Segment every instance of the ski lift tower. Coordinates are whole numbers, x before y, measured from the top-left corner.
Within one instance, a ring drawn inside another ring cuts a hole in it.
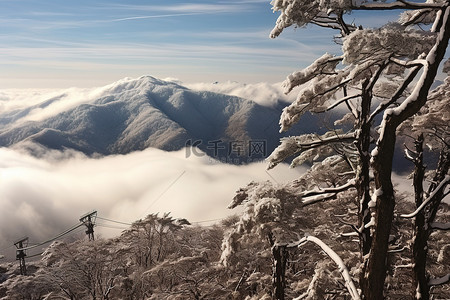
[[[20,239],[15,242],[14,243],[17,249],[16,252],[16,260],[19,260],[20,268],[20,274],[22,275],[26,275],[26,268],[25,261],[26,253],[24,247],[28,246],[28,237],[25,237]]]
[[[88,235],[89,240],[94,240],[94,233],[95,219],[97,215],[97,211],[93,211],[91,212],[86,214],[80,217],[79,221],[83,223],[87,228],[88,229],[84,232]]]

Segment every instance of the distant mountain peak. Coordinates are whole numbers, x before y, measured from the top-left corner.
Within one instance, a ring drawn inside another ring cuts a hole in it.
[[[40,103],[17,111],[0,113],[0,146],[7,147],[11,146],[20,147],[21,143],[35,143],[51,149],[74,149],[89,155],[97,153],[104,155],[126,153],[151,147],[167,150],[178,150],[193,143],[214,158],[226,161],[229,157],[241,161],[249,160],[249,143],[258,141],[264,143],[264,153],[260,153],[259,158],[267,156],[279,143],[278,122],[280,110],[259,105],[254,102],[234,96],[211,92],[191,90],[175,82],[162,80],[148,75],[137,78],[124,78],[113,83],[84,93],[71,89],[56,97],[45,99]],[[40,118],[39,112],[46,116]]]

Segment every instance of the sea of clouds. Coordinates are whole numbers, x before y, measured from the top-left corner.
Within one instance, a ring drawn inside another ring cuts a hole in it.
[[[6,254],[8,259],[14,258],[14,241],[25,236],[29,237],[31,244],[46,240],[77,224],[81,215],[96,210],[100,217],[125,223],[131,223],[152,213],[170,213],[175,218],[185,218],[192,222],[207,225],[238,212],[227,208],[237,190],[252,181],[269,180],[280,183],[297,178],[305,169],[291,169],[286,165],[281,165],[273,170],[267,171],[267,164],[263,161],[241,166],[225,164],[214,160],[197,150],[184,149],[174,152],[167,152],[156,149],[148,149],[127,154],[102,157],[88,157],[81,153],[70,150],[60,151],[38,149],[37,145],[25,145],[29,148],[34,148],[39,157],[32,156],[20,147],[0,148],[0,255]],[[87,103],[107,90],[108,86],[94,89],[42,90],[0,90],[0,113],[4,114],[15,110],[33,107],[31,112],[24,121],[41,120],[83,103]],[[289,98],[283,95],[281,85],[262,84],[250,85],[229,82],[222,84],[192,84],[188,88],[214,91],[247,98],[267,106],[277,105],[278,101],[289,102]],[[107,237],[118,235],[127,225],[100,220],[95,230],[96,235]],[[66,98],[55,105],[37,107],[44,101],[62,95]],[[42,250],[38,247],[35,252]]]
[[[33,148],[39,157],[32,156],[21,147],[0,148],[0,255],[5,254],[8,259],[14,259],[14,241],[25,236],[29,237],[31,244],[44,241],[77,224],[81,215],[96,210],[101,218],[122,222],[115,223],[99,219],[95,232],[97,236],[111,237],[117,235],[127,227],[124,223],[131,223],[153,213],[170,213],[175,218],[185,218],[192,222],[207,225],[240,211],[226,209],[237,190],[252,181],[270,180],[279,184],[295,179],[306,170],[302,167],[290,169],[285,163],[267,172],[267,164],[263,161],[241,166],[225,164],[213,160],[198,150],[184,149],[174,152],[167,152],[156,149],[148,149],[127,154],[102,157],[88,157],[81,153],[70,150],[61,151],[40,149],[25,143],[28,149]],[[34,106],[33,112],[26,117],[36,120],[40,120],[96,98],[111,86],[91,89],[47,90],[0,90],[0,114]],[[196,90],[206,90],[238,96],[272,107],[278,105],[280,101],[288,103],[295,99],[295,95],[285,96],[281,84],[242,84],[234,82],[185,84],[189,88]],[[50,98],[65,95],[64,101],[58,101],[56,106],[49,105],[42,108],[35,106]],[[410,182],[397,180],[402,191],[411,190]],[[77,236],[84,237],[83,227]],[[38,253],[42,248],[35,248]]]
[[[186,148],[176,152],[167,152],[156,149],[149,149],[124,155],[117,155],[98,158],[89,158],[80,153],[53,151],[48,152],[45,157],[37,158],[20,151],[3,148],[0,152],[1,191],[0,210],[0,249],[10,246],[18,238],[28,236],[32,242],[36,243],[54,236],[77,223],[80,216],[95,209],[100,217],[127,223],[143,218],[148,214],[170,212],[173,217],[187,219],[192,222],[210,224],[209,220],[219,220],[237,212],[226,209],[237,190],[253,180],[258,181],[270,180],[279,183],[296,178],[301,173],[302,169],[290,169],[285,165],[266,172],[267,165],[263,162],[240,166],[225,164],[213,160],[206,156],[192,155],[188,157]],[[96,230],[97,234],[109,237],[120,233],[119,227],[115,229],[99,226]],[[119,225],[103,221],[103,225]]]

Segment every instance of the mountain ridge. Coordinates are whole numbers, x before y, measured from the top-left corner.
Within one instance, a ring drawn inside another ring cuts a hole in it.
[[[248,142],[253,141],[265,142],[265,157],[276,147],[282,134],[278,133],[278,120],[282,109],[263,106],[250,100],[213,92],[191,90],[177,83],[165,81],[149,76],[143,76],[136,79],[126,78],[91,92],[91,99],[76,98],[68,91],[29,107],[0,113],[0,147],[19,147],[24,143],[32,142],[51,149],[73,149],[89,155],[98,154],[102,155],[123,154],[151,147],[169,151],[178,150],[197,141],[196,146],[214,158],[234,157],[241,161],[249,151]],[[294,129],[305,133],[312,125],[306,122]],[[33,120],[33,116],[42,112],[48,114],[46,118]],[[235,151],[234,146],[242,148]]]

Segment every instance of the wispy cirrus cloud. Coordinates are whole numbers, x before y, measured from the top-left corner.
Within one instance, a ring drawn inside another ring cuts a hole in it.
[[[192,12],[194,13],[180,13],[168,14],[152,15],[140,16],[128,17],[113,19],[109,20],[105,20],[105,22],[118,22],[122,21],[139,20],[144,19],[163,18],[172,17],[187,16],[191,16],[201,14],[200,12],[198,13]]]
[[[145,42],[145,35],[150,33],[143,33],[142,42],[116,43],[98,41],[94,42],[67,41],[44,39],[24,38],[15,44],[26,44],[22,46],[0,46],[0,75],[2,83],[0,88],[7,88],[11,77],[16,76],[12,70],[27,70],[25,74],[20,75],[21,81],[32,75],[32,85],[26,87],[68,87],[73,86],[90,87],[107,83],[123,77],[148,74],[160,77],[176,76],[187,82],[235,80],[248,83],[265,81],[277,82],[283,79],[289,73],[295,71],[296,67],[306,66],[320,54],[320,47],[282,38],[275,43],[266,37],[262,30],[253,32],[191,32],[183,31],[175,33],[171,36],[158,39],[158,33],[152,38]],[[75,76],[82,76],[81,81],[70,84],[51,86],[51,82],[58,83],[63,77],[70,81]],[[173,41],[179,36],[189,39],[191,43],[181,45]],[[0,38],[0,42],[5,41],[2,45],[7,45],[8,38]],[[45,79],[48,83],[41,86],[36,84]]]
[[[251,8],[250,3],[256,3],[254,2],[223,2],[219,3],[205,3],[201,4],[195,3],[187,3],[167,5],[132,5],[130,4],[112,5],[111,8],[126,10],[141,11],[162,12],[185,13],[224,13],[239,12],[243,10],[247,10]]]
[[[160,58],[164,58],[180,60],[185,59],[216,60],[233,60],[240,63],[258,60],[262,58],[283,57],[302,57],[306,59],[314,58],[313,47],[305,44],[297,43],[298,48],[266,47],[260,47],[258,44],[254,45],[236,44],[223,42],[209,43],[199,43],[195,44],[190,44],[181,46],[175,43],[135,43],[113,44],[84,44],[80,43],[65,47],[0,47],[1,55],[5,58],[9,58],[2,63],[19,63],[28,64],[32,61],[45,60],[50,59],[54,61],[68,59],[78,59],[84,61],[91,61],[95,59],[98,63],[118,59],[145,60]]]
[[[233,2],[225,3],[196,4],[198,3],[173,4],[171,5],[132,5],[128,4],[122,5],[114,5],[110,8],[125,12],[135,13],[136,15],[106,20],[102,20],[105,22],[112,22],[127,21],[147,19],[180,17],[191,16],[206,14],[212,14],[235,13],[249,10],[253,7],[249,3],[257,3],[255,2],[249,2],[241,3]],[[142,15],[143,11],[145,13],[151,12],[151,15]]]

